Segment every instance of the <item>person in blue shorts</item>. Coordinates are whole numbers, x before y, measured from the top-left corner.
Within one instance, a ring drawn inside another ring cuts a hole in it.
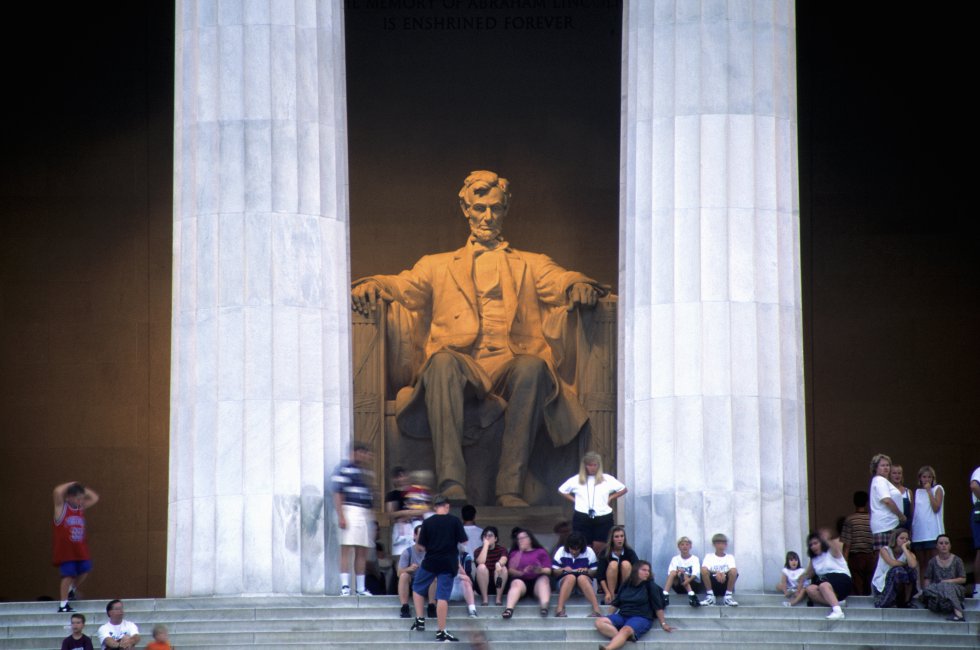
[[[615,650],[624,646],[627,641],[636,641],[651,629],[655,618],[663,630],[669,633],[674,629],[665,622],[662,588],[654,583],[649,561],[640,560],[634,567],[629,579],[621,586],[611,606],[617,609],[616,613],[597,619],[595,625],[597,630],[611,640],[607,645],[599,647],[605,650]]]
[[[459,544],[466,544],[468,539],[462,523],[457,517],[449,514],[450,506],[449,498],[440,494],[433,501],[434,515],[424,521],[419,532],[418,544],[426,549],[425,556],[420,567],[416,570],[412,586],[416,618],[411,629],[417,631],[425,631],[425,618],[423,614],[426,596],[431,583],[436,580],[436,608],[438,624],[437,641],[459,641],[446,628],[446,620],[448,612],[448,603],[452,594],[453,583],[459,568]]]

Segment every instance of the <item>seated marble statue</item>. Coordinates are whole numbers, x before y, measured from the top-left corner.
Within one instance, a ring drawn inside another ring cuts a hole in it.
[[[439,490],[453,501],[465,501],[466,471],[462,446],[474,443],[479,435],[502,416],[504,420],[499,467],[495,485],[498,506],[528,506],[521,492],[535,436],[543,425],[556,448],[574,440],[589,418],[561,371],[561,343],[566,315],[577,307],[592,308],[609,289],[582,274],[562,268],[545,255],[516,250],[500,236],[511,198],[508,181],[489,171],[475,171],[466,178],[459,194],[460,205],[471,231],[468,241],[458,250],[424,256],[413,267],[398,274],[370,276],[353,282],[352,309],[367,316],[379,299],[399,304],[425,323],[420,367],[414,373],[414,384],[399,397],[395,420],[404,436],[432,439]]]

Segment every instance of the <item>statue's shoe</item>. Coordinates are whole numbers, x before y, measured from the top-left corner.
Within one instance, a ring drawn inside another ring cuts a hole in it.
[[[440,493],[452,503],[466,503],[468,500],[464,488],[458,484],[450,484]]]
[[[523,499],[515,495],[502,495],[497,498],[497,505],[503,507],[518,507],[522,508],[529,507],[529,504]]]

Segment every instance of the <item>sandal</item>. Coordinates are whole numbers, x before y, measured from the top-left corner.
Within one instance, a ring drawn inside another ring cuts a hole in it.
[[[563,609],[559,609],[561,610],[556,610],[555,617],[562,618],[567,618],[567,614],[565,610]]]
[[[540,610],[540,616],[543,617],[547,617],[549,613],[549,609],[546,607],[542,607]]]
[[[506,619],[510,619],[513,615],[514,611],[512,608],[505,608],[502,613],[502,618]]]
[[[598,618],[602,616],[601,612],[597,610],[593,610],[587,617],[592,618]]]

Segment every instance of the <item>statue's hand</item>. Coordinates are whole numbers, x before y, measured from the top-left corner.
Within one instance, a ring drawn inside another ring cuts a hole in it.
[[[369,316],[371,311],[375,310],[377,301],[381,294],[381,289],[379,285],[372,281],[367,281],[353,288],[351,292],[352,300],[352,310],[365,316]]]
[[[593,285],[586,283],[574,283],[569,290],[569,300],[568,311],[572,311],[577,306],[594,307],[598,299],[598,293]]]

